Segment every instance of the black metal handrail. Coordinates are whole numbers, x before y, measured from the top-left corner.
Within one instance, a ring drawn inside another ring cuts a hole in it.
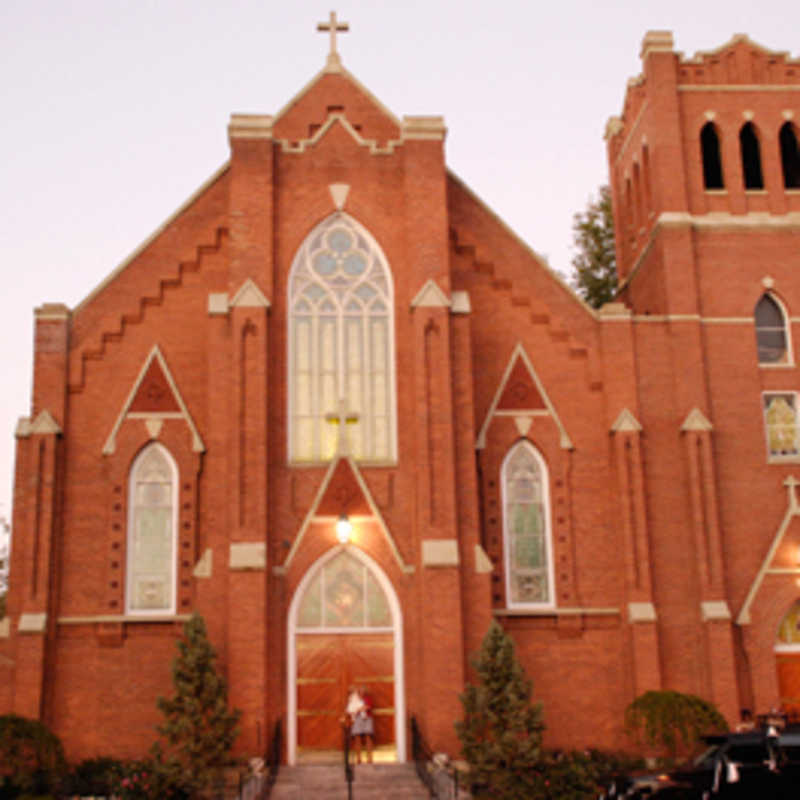
[[[283,741],[282,724],[282,720],[278,718],[274,727],[272,740],[267,759],[268,773],[268,778],[267,782],[268,786],[265,797],[268,797],[273,785],[275,784],[281,764],[281,760]]]
[[[420,779],[429,791],[430,797],[439,800],[450,800],[458,797],[458,771],[452,768],[450,764],[437,764],[433,754],[422,734],[416,718],[413,714],[410,721],[412,748],[412,755],[417,773]]]
[[[351,735],[350,734],[350,726],[345,719],[342,723],[343,747],[344,769],[344,775],[348,790],[348,800],[352,800],[352,785],[354,778],[354,771],[351,763],[350,754]]]

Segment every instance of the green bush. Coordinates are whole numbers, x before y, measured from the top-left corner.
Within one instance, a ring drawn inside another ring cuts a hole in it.
[[[60,740],[42,723],[13,714],[0,716],[0,800],[16,798],[22,795],[45,795],[57,792],[66,772],[66,765]]]
[[[727,722],[713,704],[696,696],[670,690],[646,692],[634,700],[626,709],[625,724],[629,733],[640,744],[656,750],[656,754],[667,762],[674,762],[679,758],[686,758],[698,750],[702,736],[713,733],[726,732],[728,728]]]

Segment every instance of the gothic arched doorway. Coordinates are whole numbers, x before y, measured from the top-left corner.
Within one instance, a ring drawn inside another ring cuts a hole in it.
[[[373,698],[377,746],[394,754],[401,761],[405,761],[402,620],[397,597],[387,577],[366,554],[351,545],[332,550],[312,566],[297,588],[289,610],[288,640],[288,752],[289,762],[341,748],[340,718],[345,707],[348,685],[364,685]]]
[[[781,709],[788,711],[800,712],[800,600],[797,600],[791,607],[779,625],[775,647],[777,672]]]

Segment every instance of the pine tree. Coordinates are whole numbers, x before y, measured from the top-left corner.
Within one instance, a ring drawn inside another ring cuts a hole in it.
[[[540,704],[531,704],[532,685],[516,658],[512,638],[493,620],[483,641],[480,653],[473,663],[479,679],[478,686],[468,685],[461,697],[464,713],[464,720],[456,723],[456,731],[461,741],[463,754],[470,766],[470,779],[473,784],[473,796],[505,800],[536,796],[541,780],[539,770],[541,757],[542,713]]]
[[[224,768],[234,763],[229,752],[238,733],[236,726],[241,712],[228,710],[226,681],[216,671],[216,654],[208,639],[203,618],[195,612],[184,627],[184,638],[177,643],[178,653],[172,665],[174,696],[170,699],[159,697],[158,706],[166,720],[157,730],[167,742],[166,753],[159,744],[154,748],[156,757],[163,769],[175,783],[191,794],[207,789],[222,778]]]
[[[590,199],[585,212],[575,214],[573,220],[573,243],[577,253],[572,260],[573,272],[570,280],[571,284],[588,304],[597,309],[614,298],[617,285],[615,238],[610,189],[604,185],[600,187],[598,200]]]

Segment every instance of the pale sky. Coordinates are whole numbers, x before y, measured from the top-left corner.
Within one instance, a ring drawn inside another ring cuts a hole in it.
[[[329,39],[315,29],[333,7],[329,2],[252,0],[58,0],[2,0],[0,7],[0,153],[0,264],[7,303],[0,321],[0,354],[7,381],[0,400],[0,517],[10,513],[16,419],[29,414],[33,308],[47,301],[76,305],[228,158],[227,123],[232,112],[275,113],[323,67]],[[796,2],[737,0],[607,2],[506,0],[407,0],[403,3],[349,0],[336,8],[339,18],[350,23],[350,32],[339,37],[343,64],[395,114],[442,114],[448,127],[446,149],[448,166],[558,271],[570,272],[572,216],[607,178],[603,132],[607,117],[620,113],[626,81],[640,72],[639,45],[647,29],[672,29],[677,49],[687,54],[718,47],[740,31],[767,47],[799,54],[800,7]]]

